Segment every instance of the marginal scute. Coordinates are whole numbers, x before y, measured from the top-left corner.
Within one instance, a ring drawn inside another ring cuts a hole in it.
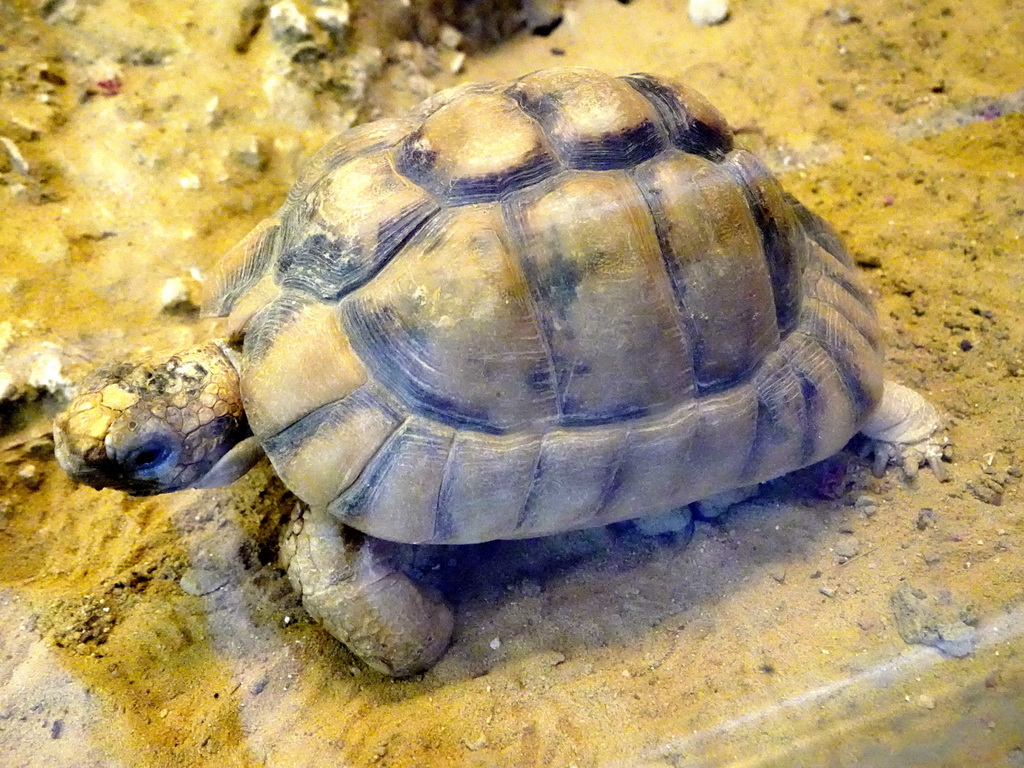
[[[246,410],[253,433],[263,440],[274,435],[321,406],[349,396],[366,381],[366,370],[340,326],[336,308],[317,302],[297,306],[290,305],[280,312],[270,309],[261,320],[268,326],[249,336],[241,374]],[[261,330],[265,335],[265,343],[257,348],[256,341]]]
[[[401,417],[365,388],[360,388],[349,397],[332,402],[313,411],[264,442],[264,447],[279,476],[297,496],[310,505],[325,506],[339,496],[353,484],[364,467],[401,423]]]
[[[445,534],[450,541],[481,542],[515,536],[515,527],[526,504],[540,450],[541,434],[533,431],[496,435],[460,429],[456,434],[448,457],[438,504],[438,534]]]
[[[554,68],[535,72],[514,82],[504,93],[517,102],[523,111],[540,123],[544,128],[562,162],[569,168],[601,170],[626,168],[645,160],[662,150],[666,143],[658,116],[651,103],[623,81],[593,70],[581,68]]]
[[[448,454],[455,434],[452,428],[419,417],[411,417],[385,443],[352,486],[328,506],[328,511],[340,520],[374,536],[409,543],[441,542],[445,539],[437,534],[437,514],[440,489]]]
[[[205,279],[202,286],[201,308],[205,316],[224,316],[231,312],[238,301],[249,289],[261,279],[272,260],[279,245],[279,229],[280,221],[276,218],[269,218],[262,221],[244,238],[220,258]]]
[[[628,431],[616,425],[585,430],[556,429],[544,434],[525,505],[516,526],[521,535],[535,536],[593,526],[599,518],[608,494],[614,492],[615,475]]]
[[[760,233],[741,186],[717,164],[695,155],[677,151],[665,153],[636,169],[637,183],[653,213],[661,255],[692,345],[696,383],[702,392],[721,390],[746,377],[779,340],[772,280],[762,248]]]
[[[694,452],[696,435],[700,417],[697,400],[689,399],[657,417],[628,424],[628,436],[620,449],[614,477],[605,490],[602,508],[597,521],[603,525],[636,516],[639,509],[649,513],[668,512],[692,500],[691,493],[702,474],[694,470],[699,459]]]
[[[841,449],[855,432],[861,420],[856,413],[848,391],[831,357],[815,337],[802,329],[791,334],[792,342],[788,336],[783,345],[801,385],[806,409],[807,423],[805,435],[804,464],[810,464],[832,455]]]
[[[281,291],[274,278],[272,273],[268,271],[263,277],[248,289],[234,304],[227,319],[226,333],[230,339],[245,334],[250,319],[280,296]]]
[[[852,323],[832,306],[808,295],[804,300],[800,328],[810,333],[827,353],[834,364],[843,384],[846,398],[851,402],[855,420],[859,423],[872,411],[881,399],[883,379],[879,354],[857,330]]]
[[[808,422],[803,388],[791,362],[797,337],[790,336],[765,358],[752,380],[757,399],[757,420],[754,441],[743,476],[745,482],[751,483],[774,477],[808,462],[810,456],[805,454],[805,437],[813,427]]]
[[[518,252],[539,316],[539,324],[549,349],[560,424],[568,426],[594,425],[638,417],[663,409],[693,393],[691,354],[662,264],[650,211],[630,178],[624,173],[577,173],[557,182],[532,199],[506,203],[506,216],[518,241]]]
[[[521,111],[513,101],[498,94],[469,92],[443,105],[427,118],[423,125],[396,150],[396,165],[403,174],[453,204],[461,204],[492,201],[515,190],[529,185],[550,174],[557,165],[538,124]]]
[[[812,268],[806,271],[805,288],[807,294],[836,310],[871,346],[876,353],[881,351],[881,332],[877,322],[877,318],[872,306],[859,299],[858,294],[852,293],[848,287],[848,281],[840,281],[828,272]],[[820,246],[813,245],[812,250],[821,251]]]
[[[698,399],[699,422],[695,438],[694,463],[700,470],[700,477],[695,479],[694,485],[699,488],[698,499],[737,485],[755,442],[758,409],[756,391],[753,385],[748,381],[718,393]]]

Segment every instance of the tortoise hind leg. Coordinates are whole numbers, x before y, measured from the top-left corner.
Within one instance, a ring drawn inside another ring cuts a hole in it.
[[[947,480],[947,473],[942,463],[944,446],[949,442],[941,435],[943,419],[937,409],[916,391],[886,379],[881,401],[861,427],[860,432],[871,440],[875,474],[880,476],[889,463],[901,464],[908,477],[914,478],[919,467],[927,463],[939,480]]]
[[[367,665],[388,675],[402,677],[426,670],[440,658],[450,642],[453,625],[452,611],[436,592],[415,582],[399,569],[392,559],[393,545],[343,526],[324,509],[306,509],[286,545],[289,578],[308,612]]]

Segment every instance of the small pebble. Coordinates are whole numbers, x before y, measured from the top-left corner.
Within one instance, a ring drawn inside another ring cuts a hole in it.
[[[310,38],[308,21],[292,0],[284,0],[271,6],[268,13],[271,33],[275,40],[284,43],[295,43],[304,41]]]
[[[854,536],[842,536],[835,546],[835,552],[838,557],[844,561],[854,557],[860,552],[860,543]]]
[[[448,70],[453,74],[459,74],[464,71],[465,68],[466,54],[462,52],[457,52],[450,61],[448,65]]]
[[[257,172],[264,172],[270,164],[270,153],[266,141],[256,136],[250,136],[230,152],[230,159],[244,168]]]
[[[499,638],[495,637],[490,641],[489,646],[492,650],[497,651],[501,646],[501,642]]]
[[[212,593],[227,583],[227,578],[224,574],[208,569],[189,568],[182,575],[179,583],[183,591],[194,596],[200,596]]]
[[[860,22],[861,18],[855,11],[848,6],[843,5],[835,8],[832,12],[834,17],[838,23],[845,25]]]
[[[835,598],[836,592],[834,589],[826,587],[822,587],[818,589],[820,593],[829,598]]]
[[[708,26],[720,24],[727,20],[729,13],[729,8],[727,0],[690,0],[688,9],[690,20],[698,26]]]
[[[315,21],[337,41],[344,36],[348,29],[350,21],[350,10],[348,4],[344,3],[339,8],[319,8],[315,11],[314,15]]]
[[[459,30],[449,25],[443,25],[440,31],[439,41],[442,46],[453,50],[458,48],[462,43],[463,37]]]
[[[918,697],[917,702],[918,706],[930,710],[935,709],[936,703],[934,697],[927,694],[922,694]]]
[[[167,312],[195,306],[188,284],[183,278],[171,278],[166,281],[160,290],[159,302],[162,310]]]
[[[16,471],[17,480],[25,487],[30,490],[37,490],[40,486],[42,482],[42,476],[35,464],[29,463],[22,463]]]

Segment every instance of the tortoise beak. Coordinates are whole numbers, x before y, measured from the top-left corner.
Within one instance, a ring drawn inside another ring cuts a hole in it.
[[[108,409],[74,401],[67,411],[60,414],[55,420],[53,430],[56,459],[65,472],[75,480],[95,488],[105,487],[115,466],[107,454],[105,442],[106,435],[116,414]]]

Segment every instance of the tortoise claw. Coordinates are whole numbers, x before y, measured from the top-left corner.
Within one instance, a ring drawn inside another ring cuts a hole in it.
[[[879,440],[870,440],[867,454],[872,456],[872,472],[877,477],[883,476],[888,465],[899,465],[907,481],[913,481],[918,477],[920,467],[927,465],[939,482],[949,481],[949,473],[944,461],[944,448],[950,443],[945,436],[934,435],[915,443],[908,444]]]

